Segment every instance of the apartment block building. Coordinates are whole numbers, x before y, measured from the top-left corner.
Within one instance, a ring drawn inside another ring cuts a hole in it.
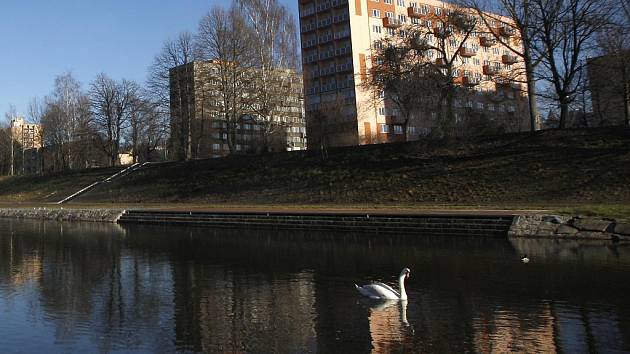
[[[411,1],[407,0],[300,0],[299,4],[306,114],[309,139],[315,144],[322,141],[324,135],[328,146],[343,146],[417,139],[435,127],[435,112],[418,117],[406,125],[406,133],[399,113],[394,105],[385,98],[379,103],[371,92],[362,85],[373,66],[373,55],[380,39],[387,37],[403,36],[410,28],[427,29],[427,41],[437,41],[440,34],[450,33],[446,43],[457,58],[453,81],[467,94],[454,102],[457,121],[466,120],[466,112],[476,111],[506,126],[506,130],[517,131],[529,129],[526,100],[526,89],[522,73],[514,74],[522,63],[501,41],[520,48],[520,41],[507,19],[497,16],[489,20],[487,26],[479,19],[475,28],[466,39],[455,30],[439,28],[455,6],[436,0]],[[437,53],[428,52],[437,67],[442,59]],[[472,10],[462,10],[468,16],[479,18]]]
[[[587,62],[588,81],[591,94],[593,113],[592,121],[587,123],[591,126],[600,126],[621,125],[625,123],[626,117],[630,117],[630,52],[624,51],[624,52],[591,58]]]
[[[13,141],[17,142],[23,150],[34,149],[38,149],[42,147],[41,125],[37,124],[30,124],[25,122],[24,118],[20,117],[11,120],[11,134]]]
[[[184,158],[188,153],[193,158],[221,157],[229,154],[227,121],[221,117],[221,108],[222,102],[219,90],[219,80],[217,72],[218,61],[195,61],[171,69],[169,73],[170,89],[171,129],[171,154],[176,158]],[[235,153],[257,153],[264,149],[268,151],[282,151],[305,150],[307,144],[305,119],[304,115],[302,77],[292,70],[280,70],[273,76],[277,79],[270,81],[270,85],[284,85],[281,91],[285,94],[279,99],[272,123],[265,124],[259,119],[253,109],[245,110],[238,122],[235,135]],[[255,88],[245,88],[244,96],[253,97]],[[255,75],[255,68],[250,70]]]

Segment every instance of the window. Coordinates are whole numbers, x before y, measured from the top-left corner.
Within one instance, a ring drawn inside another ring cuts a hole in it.
[[[392,0],[384,0],[384,3],[387,4],[392,4]]]
[[[379,107],[378,112],[379,115],[385,115],[386,113],[386,111],[384,107]]]
[[[381,124],[380,127],[380,133],[386,134],[389,133],[389,126],[386,124]]]
[[[221,150],[221,145],[219,144],[212,144],[212,149],[217,151],[220,150]]]
[[[398,15],[398,18],[401,23],[405,23],[406,22],[406,18],[407,18],[405,15],[401,14],[402,15]]]
[[[400,6],[404,7],[405,5],[405,1],[403,0],[397,0],[397,5]]]
[[[373,32],[376,33],[381,33],[381,26],[375,25],[373,25]]]
[[[388,12],[384,13],[386,14],[386,17],[392,19],[390,18],[394,18],[394,16],[393,12],[386,11]]]
[[[439,15],[437,16],[441,15],[442,11],[441,12],[441,8],[435,7],[434,9],[435,15]]]
[[[373,9],[372,12],[372,17],[379,18],[380,18],[380,10],[377,9]]]
[[[391,36],[393,36],[395,34],[395,30],[392,28],[387,28],[387,34]]]
[[[403,134],[403,129],[402,125],[395,125],[393,126],[394,128],[394,133],[397,134]]]

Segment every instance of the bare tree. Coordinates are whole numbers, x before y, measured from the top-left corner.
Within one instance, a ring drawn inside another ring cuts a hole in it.
[[[269,140],[274,133],[281,129],[285,129],[279,117],[288,105],[286,100],[292,97],[296,97],[295,90],[299,87],[295,73],[298,63],[297,47],[298,43],[295,20],[288,9],[276,0],[237,0],[251,34],[251,44],[253,51],[253,64],[255,69],[251,72],[250,97],[248,101],[248,108],[255,113],[256,120],[263,128],[265,139]],[[266,140],[267,148],[271,144]]]
[[[159,121],[166,125],[156,131],[167,131],[170,127],[167,118],[170,114],[170,95],[171,91],[180,93],[174,96],[179,99],[178,107],[183,108],[182,95],[183,92],[190,92],[190,87],[182,87],[187,81],[177,77],[171,79],[170,75],[179,75],[181,71],[173,71],[170,69],[193,62],[195,59],[195,46],[194,37],[188,32],[183,32],[178,35],[176,39],[169,39],[165,41],[161,50],[154,59],[153,63],[149,69],[149,76],[146,83],[147,87],[148,97],[153,103],[155,109],[154,113],[160,115]],[[186,150],[185,157],[189,159],[192,153],[190,148],[192,137],[192,124],[188,121],[181,121],[185,117],[180,114],[171,121],[172,129],[177,130],[178,136],[187,137],[186,144],[179,144],[189,146]],[[190,120],[191,115],[189,114],[185,116]],[[154,123],[159,120],[153,120]]]
[[[430,50],[426,37],[422,31],[410,29],[410,33],[401,39],[396,37],[386,37],[377,42],[372,59],[374,63],[366,79],[363,83],[364,88],[372,92],[376,106],[384,105],[386,108],[390,102],[394,104],[403,121],[404,140],[408,140],[408,128],[410,121],[420,119],[421,111],[431,106],[431,110],[438,108],[439,95],[435,95],[440,91],[442,82],[445,77],[429,56]],[[373,141],[373,137],[365,137],[368,143]]]
[[[483,34],[507,49],[522,60],[525,80],[527,87],[530,127],[531,132],[539,129],[540,121],[537,103],[536,80],[535,70],[540,62],[540,58],[533,49],[536,34],[539,30],[539,26],[533,13],[534,7],[531,0],[461,0],[460,3],[464,6],[474,9],[487,30]],[[519,71],[512,75],[511,79],[517,81],[521,75]]]
[[[139,88],[135,82],[129,81],[124,79],[120,82],[115,81],[104,74],[99,74],[91,84],[90,93],[90,101],[96,127],[102,136],[104,141],[103,148],[108,156],[110,165],[113,166],[118,163],[118,156],[123,136],[124,131],[128,126],[131,117],[134,113],[136,108],[135,104]]]
[[[569,113],[569,106],[576,98],[576,94],[584,78],[582,67],[585,62],[585,57],[594,47],[594,40],[597,33],[608,25],[614,8],[608,0],[531,0],[533,6],[532,13],[536,16],[535,21],[540,27],[540,31],[535,34],[534,50],[542,57],[542,68],[540,72],[542,79],[548,82],[552,87],[555,100],[559,103],[560,109],[559,128],[565,128]]]
[[[197,40],[197,52],[199,57],[208,60],[213,60],[214,66],[211,80],[215,81],[215,85],[211,85],[212,90],[216,90],[208,95],[217,97],[218,119],[225,123],[227,136],[227,142],[231,153],[236,152],[236,134],[239,122],[243,116],[249,112],[248,108],[247,95],[251,81],[251,71],[253,66],[252,43],[252,35],[239,9],[234,6],[227,10],[217,6],[213,8],[200,22]]]
[[[466,41],[474,33],[478,20],[469,13],[459,9],[439,9],[441,13],[430,13],[426,8],[415,8],[427,17],[420,26],[403,27],[398,38],[387,38],[377,42],[371,73],[365,86],[373,91],[375,99],[393,102],[403,117],[405,134],[410,120],[423,104],[434,102],[433,111],[437,112],[437,127],[440,135],[451,136],[455,135],[455,117],[454,104],[462,86],[472,87],[479,84],[481,77],[473,77],[471,72],[459,69],[476,50],[466,46]],[[421,97],[415,93],[419,90],[429,96]]]

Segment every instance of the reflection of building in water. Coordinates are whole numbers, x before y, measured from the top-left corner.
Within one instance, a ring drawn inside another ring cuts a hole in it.
[[[555,339],[556,335],[554,325],[555,319],[550,305],[546,303],[539,312],[525,315],[507,311],[498,310],[491,314],[492,318],[474,318],[474,346],[476,352],[489,353],[525,352],[532,353],[553,353],[557,351]]]
[[[410,336],[411,330],[408,323],[406,314],[407,308],[407,301],[386,301],[371,306],[368,318],[369,324],[369,329],[372,340],[372,353],[376,353],[409,352],[413,350],[413,344]]]
[[[222,268],[204,268],[176,270],[175,281],[177,340],[195,344],[191,349],[206,352],[316,352],[316,339],[313,309],[315,301],[312,274],[308,273],[293,274],[289,279],[268,279],[243,276]]]

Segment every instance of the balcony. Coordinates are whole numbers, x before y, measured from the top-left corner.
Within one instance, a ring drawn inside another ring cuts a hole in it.
[[[381,20],[383,20],[383,27],[390,28],[398,28],[402,26],[402,22],[395,18],[385,17]]]
[[[472,87],[476,86],[480,84],[480,79],[478,78],[473,77],[469,76],[463,76],[461,81],[462,85],[468,87]]]
[[[334,50],[331,49],[331,50],[320,52],[319,56],[319,60],[324,60],[332,58],[335,54]]]
[[[332,0],[331,3],[332,7],[337,7],[345,5],[348,3],[348,0]]]
[[[314,31],[317,27],[317,25],[314,21],[313,23],[306,24],[301,27],[301,33],[305,33],[307,32]]]
[[[508,26],[503,26],[498,28],[498,31],[501,36],[507,37],[511,37],[515,35],[516,33],[516,31],[512,28]]]
[[[347,47],[343,47],[335,49],[335,54],[336,56],[340,56],[350,54],[352,54],[352,50],[351,46],[345,46]]]
[[[483,74],[488,75],[494,75],[498,74],[499,70],[496,66],[488,65],[484,65],[483,68]]]
[[[350,31],[349,29],[345,29],[347,30],[339,31],[334,33],[334,39],[336,40],[345,38],[350,37]]]
[[[334,65],[327,68],[324,68],[320,69],[319,74],[320,76],[324,76],[331,75],[336,73],[336,69]]]
[[[321,12],[326,11],[332,8],[332,5],[330,1],[322,3],[321,3],[316,6],[315,8],[316,12]]]
[[[311,16],[315,14],[315,8],[313,7],[309,7],[311,8],[303,9],[300,13],[300,18],[303,18]]]
[[[327,18],[321,20],[317,22],[317,26],[318,28],[322,28],[330,26],[332,24],[332,20],[331,17],[327,17]]]
[[[335,23],[335,24],[347,21],[349,21],[349,15],[346,13],[342,14],[333,16],[333,23]]]
[[[510,64],[508,65],[514,64],[518,62],[518,58],[516,56],[512,55],[502,55],[502,63],[505,64]]]
[[[341,64],[336,65],[336,69],[337,73],[340,73],[353,70],[352,61]]]
[[[332,41],[333,37],[332,34],[328,33],[318,37],[318,43],[321,44],[326,43]]]
[[[459,55],[463,57],[472,57],[476,55],[477,54],[475,50],[469,48],[463,47],[459,49]]]
[[[497,44],[497,42],[496,38],[484,37],[479,37],[480,39],[480,45],[484,47],[491,47]]]
[[[439,67],[443,67],[447,66],[447,63],[445,58],[437,58],[435,61],[435,65]]]
[[[413,7],[408,7],[407,11],[409,17],[418,18],[420,18],[427,15],[427,11],[426,8],[415,7],[411,6]]]
[[[313,38],[302,42],[302,48],[309,48],[314,46],[317,45],[317,39],[315,38]]]

